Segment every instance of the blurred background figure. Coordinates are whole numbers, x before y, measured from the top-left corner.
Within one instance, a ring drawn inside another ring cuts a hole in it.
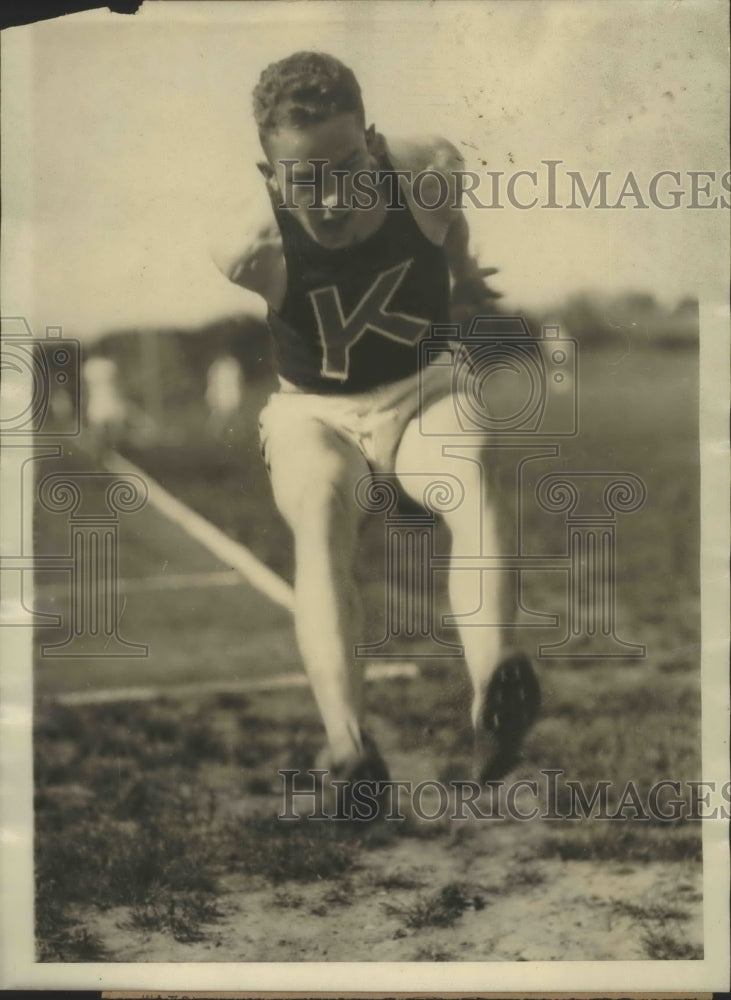
[[[217,357],[208,368],[205,397],[209,412],[208,424],[212,433],[219,438],[232,431],[236,416],[241,404],[243,388],[243,375],[239,361],[229,354]]]
[[[51,426],[64,432],[72,431],[78,418],[76,410],[77,401],[71,391],[62,385],[55,385],[49,397]]]
[[[116,448],[125,431],[128,420],[128,405],[120,390],[117,365],[109,358],[94,355],[83,364],[83,374],[86,397],[86,421],[85,425],[90,449],[96,462],[100,462],[111,448]]]

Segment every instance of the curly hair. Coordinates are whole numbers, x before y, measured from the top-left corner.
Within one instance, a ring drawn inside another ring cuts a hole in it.
[[[323,121],[339,112],[356,112],[365,122],[365,115],[360,87],[352,71],[337,59],[325,53],[301,51],[268,66],[262,73],[252,95],[254,116],[261,138],[283,125],[300,126]]]

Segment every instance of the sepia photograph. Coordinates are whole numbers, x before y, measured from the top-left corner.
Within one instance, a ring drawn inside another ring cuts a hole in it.
[[[724,989],[729,975],[728,544],[729,9],[717,0],[483,0],[144,2],[133,15],[102,8],[2,30],[1,530],[3,986],[21,988],[403,990]]]

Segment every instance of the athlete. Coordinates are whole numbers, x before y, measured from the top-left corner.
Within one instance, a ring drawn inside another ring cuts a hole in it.
[[[257,165],[263,178],[260,212],[249,208],[243,222],[232,214],[226,231],[220,230],[212,256],[224,276],[266,300],[280,384],[260,416],[261,441],[277,506],[293,533],[296,559],[295,624],[298,643],[327,735],[327,756],[319,762],[344,780],[385,780],[389,772],[363,722],[362,675],[353,650],[360,639],[360,604],[352,573],[362,512],[354,491],[364,476],[394,473],[407,497],[423,504],[425,480],[456,476],[465,494],[460,505],[444,514],[454,554],[497,553],[495,512],[481,461],[443,455],[443,443],[461,435],[451,391],[451,369],[441,364],[419,370],[420,343],[434,325],[450,322],[450,304],[473,303],[473,314],[495,298],[483,279],[494,270],[480,267],[469,251],[467,223],[455,203],[456,177],[464,162],[453,145],[441,138],[409,140],[384,137],[366,123],[360,88],[351,70],[330,55],[300,51],[264,70],[253,93],[253,108],[264,157]],[[475,776],[481,783],[497,779],[514,765],[521,739],[538,711],[539,687],[528,657],[502,648],[502,629],[473,625],[459,629],[474,692]],[[485,622],[499,623],[503,572],[455,569],[448,576],[453,613],[467,615],[479,608]],[[408,179],[422,173],[418,198]]]

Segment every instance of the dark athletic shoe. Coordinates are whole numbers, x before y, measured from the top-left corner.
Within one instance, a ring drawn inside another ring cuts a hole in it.
[[[347,819],[357,822],[372,822],[380,816],[383,808],[384,792],[380,785],[390,780],[389,770],[370,734],[362,734],[363,754],[350,760],[333,764],[327,747],[320,755],[316,767],[325,769],[329,772],[323,777],[326,796],[334,801],[325,804],[326,810],[334,814],[336,818]],[[332,785],[333,781],[349,783],[341,788]]]
[[[481,785],[495,781],[505,776],[518,762],[520,749],[524,736],[537,717],[540,707],[540,689],[537,677],[529,658],[524,653],[513,653],[503,659],[490,679],[483,696],[483,702],[479,711],[475,736],[475,757],[477,780]]]

